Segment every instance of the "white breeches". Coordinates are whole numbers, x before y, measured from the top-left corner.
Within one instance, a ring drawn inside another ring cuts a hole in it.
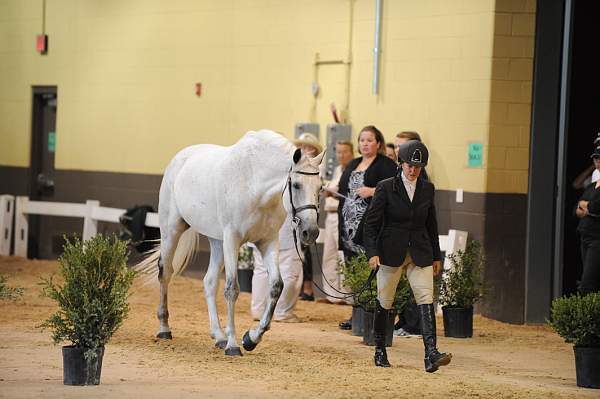
[[[404,271],[414,294],[415,300],[417,305],[433,303],[433,266],[422,267],[416,266],[412,261],[410,254],[408,252],[403,263],[400,267],[393,267],[381,265],[377,274],[377,295],[379,302],[384,309],[391,309],[398,283]]]
[[[287,319],[293,316],[293,309],[298,299],[302,286],[303,273],[302,268],[302,264],[295,249],[292,248],[279,251],[279,266],[280,272],[283,282],[283,289],[274,311],[274,320],[280,320]],[[255,257],[255,264],[252,282],[252,290],[251,311],[253,318],[258,319],[262,316],[270,290],[267,270],[264,266],[262,262],[257,262]]]
[[[324,278],[328,280],[323,282],[322,287],[326,294],[329,301],[335,303],[346,302],[343,300],[334,298],[335,296],[339,297],[343,295],[335,291],[332,287],[340,291],[344,292],[342,285],[342,276],[338,269],[338,260],[344,258],[339,256],[338,245],[338,214],[335,212],[328,212],[325,221],[324,242],[322,267]]]

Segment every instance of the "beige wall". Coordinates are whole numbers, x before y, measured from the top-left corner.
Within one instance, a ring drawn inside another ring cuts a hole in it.
[[[491,113],[490,118],[488,165],[486,191],[491,192],[507,192],[526,193],[528,184],[529,150],[534,42],[535,26],[534,2],[498,0],[496,9],[494,39],[494,53],[492,73]]]
[[[371,94],[375,1],[359,0],[135,1],[47,0],[46,27],[50,40],[48,56],[41,56],[34,51],[34,40],[42,25],[42,1],[3,0],[0,9],[0,165],[28,166],[32,85],[58,85],[56,168],[124,172],[161,173],[171,156],[181,147],[200,142],[231,144],[247,130],[267,127],[291,136],[296,122],[319,122],[323,131],[332,118],[328,107],[333,101],[357,132],[365,124],[377,124],[389,140],[402,129],[418,130],[432,150],[432,161],[429,168],[438,188],[483,192],[526,192],[528,138],[534,1],[452,0],[383,0],[381,95]],[[471,141],[483,142],[486,150],[483,169],[467,169],[467,144]],[[342,61],[347,64],[313,66],[317,52],[321,61]],[[310,88],[315,76],[320,86],[319,96],[313,100]],[[195,82],[202,82],[203,94],[198,99],[193,91]]]

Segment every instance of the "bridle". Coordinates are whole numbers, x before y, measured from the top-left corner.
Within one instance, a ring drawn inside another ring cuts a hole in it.
[[[288,173],[288,178],[286,184],[288,191],[290,203],[292,210],[292,222],[296,227],[301,225],[301,221],[297,215],[299,213],[305,210],[314,210],[317,214],[317,222],[318,220],[319,212],[317,206],[313,204],[305,205],[299,207],[295,207],[293,199],[291,178],[291,174],[295,173],[303,175],[317,175],[321,174],[318,172],[292,171],[290,167],[290,171]],[[283,191],[282,194],[283,197]]]
[[[300,259],[304,264],[304,260],[300,254],[300,252],[298,249],[296,229],[302,224],[302,220],[296,215],[301,212],[307,210],[314,210],[317,215],[317,221],[318,223],[319,213],[317,206],[313,204],[304,205],[297,208],[294,204],[292,190],[291,174],[294,173],[311,176],[320,175],[320,172],[291,171],[293,170],[290,166],[286,183],[286,187],[282,191],[282,198],[287,186],[288,191],[290,204],[292,209],[292,229],[294,242],[294,246]]]
[[[314,210],[317,214],[317,220],[318,222],[319,212],[317,206],[313,204],[303,206],[296,208],[293,200],[291,178],[291,174],[294,173],[305,175],[318,175],[321,173],[317,172],[293,171],[290,166],[286,186],[282,191],[282,198],[287,186],[290,203],[292,210],[292,229],[295,248],[298,256],[302,263],[305,263],[298,249],[297,241],[296,228],[301,225],[302,221],[298,218],[297,214],[302,211],[307,210]],[[327,295],[340,299],[346,299],[350,297],[358,297],[362,292],[371,287],[371,284],[379,269],[379,265],[375,270],[371,270],[369,277],[363,286],[356,292],[347,292],[339,291],[331,285],[323,274],[323,278],[333,290],[342,295],[341,297],[335,296],[328,294],[317,284],[313,280],[313,284],[322,292]],[[321,273],[323,273],[322,266],[321,267]]]

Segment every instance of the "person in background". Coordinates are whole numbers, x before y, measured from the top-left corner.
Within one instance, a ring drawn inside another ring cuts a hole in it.
[[[301,250],[303,259],[302,263],[303,273],[303,282],[300,294],[300,300],[314,301],[314,293],[312,283],[313,265],[311,252],[309,246],[301,246]],[[309,157],[316,157],[323,149],[317,137],[311,133],[306,132],[302,134],[296,139],[294,140],[294,144],[298,147]]]
[[[433,304],[433,277],[441,272],[441,253],[439,245],[437,220],[434,201],[435,189],[432,183],[419,178],[421,170],[428,163],[428,149],[422,142],[411,140],[399,147],[399,162],[401,166],[397,176],[384,180],[378,184],[370,206],[365,217],[364,230],[364,243],[370,267],[377,271],[377,301],[374,319],[375,354],[373,359],[377,367],[390,367],[385,346],[389,310],[393,304],[398,282],[405,272],[419,309],[423,341],[425,350],[424,363],[426,372],[435,372],[440,367],[450,363],[452,355],[439,352],[436,345],[436,322]]]
[[[586,188],[589,184],[597,182],[600,178],[600,155],[596,155],[596,153],[600,154],[600,146],[597,146],[595,151],[592,155],[592,164],[585,170],[576,177],[572,184],[574,189],[579,190]]]
[[[339,248],[343,251],[345,261],[365,251],[362,245],[363,227],[363,217],[369,205],[378,182],[395,175],[397,168],[397,164],[385,155],[385,140],[383,134],[374,126],[370,125],[364,127],[360,132],[358,138],[358,145],[361,156],[351,161],[341,176],[339,186],[340,201],[338,206],[339,226]],[[345,330],[352,329],[351,319],[339,323],[339,328]]]
[[[579,235],[582,260],[583,264],[583,271],[578,290],[582,294],[586,294],[594,292],[600,292],[600,179],[594,183],[592,183],[587,186],[578,203],[576,211],[576,215],[580,220],[577,229]],[[597,147],[591,156],[596,165],[596,159],[600,158],[600,147]]]
[[[273,321],[280,322],[296,323],[302,321],[293,311],[302,288],[303,280],[303,265],[298,253],[293,237],[292,216],[288,214],[279,231],[279,266],[283,284],[283,289],[274,311]],[[258,250],[254,250],[255,262],[252,284],[251,311],[253,319],[259,320],[265,308],[269,287],[267,270],[264,266]],[[322,151],[322,147],[317,138],[309,133],[305,133],[293,142],[308,155],[314,157]]]
[[[393,143],[387,143],[385,148],[386,150],[386,156],[395,162],[396,162],[397,158],[395,146]]]
[[[333,172],[332,180],[326,184],[323,190],[323,195],[325,198],[325,208],[326,213],[325,226],[322,267],[324,281],[323,285],[323,289],[327,295],[324,301],[337,304],[347,303],[343,300],[335,297],[341,295],[332,288],[342,291],[341,276],[338,270],[338,207],[339,201],[337,197],[339,180],[348,163],[353,159],[353,144],[349,141],[341,141],[336,143],[336,159],[338,163]]]

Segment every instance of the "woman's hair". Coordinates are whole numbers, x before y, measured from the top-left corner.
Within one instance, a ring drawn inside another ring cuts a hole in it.
[[[401,138],[402,139],[422,141],[420,135],[415,131],[402,131],[396,135],[397,138]]]
[[[386,147],[389,148],[394,149],[395,151],[395,147],[393,143],[386,143]]]
[[[360,137],[362,133],[368,131],[373,133],[375,137],[376,141],[379,145],[379,147],[377,151],[377,153],[385,156],[385,149],[386,145],[384,137],[380,130],[373,125],[368,125],[364,127],[363,127],[360,132],[358,136],[358,142],[360,142]],[[360,146],[359,148],[359,154],[360,152]]]

